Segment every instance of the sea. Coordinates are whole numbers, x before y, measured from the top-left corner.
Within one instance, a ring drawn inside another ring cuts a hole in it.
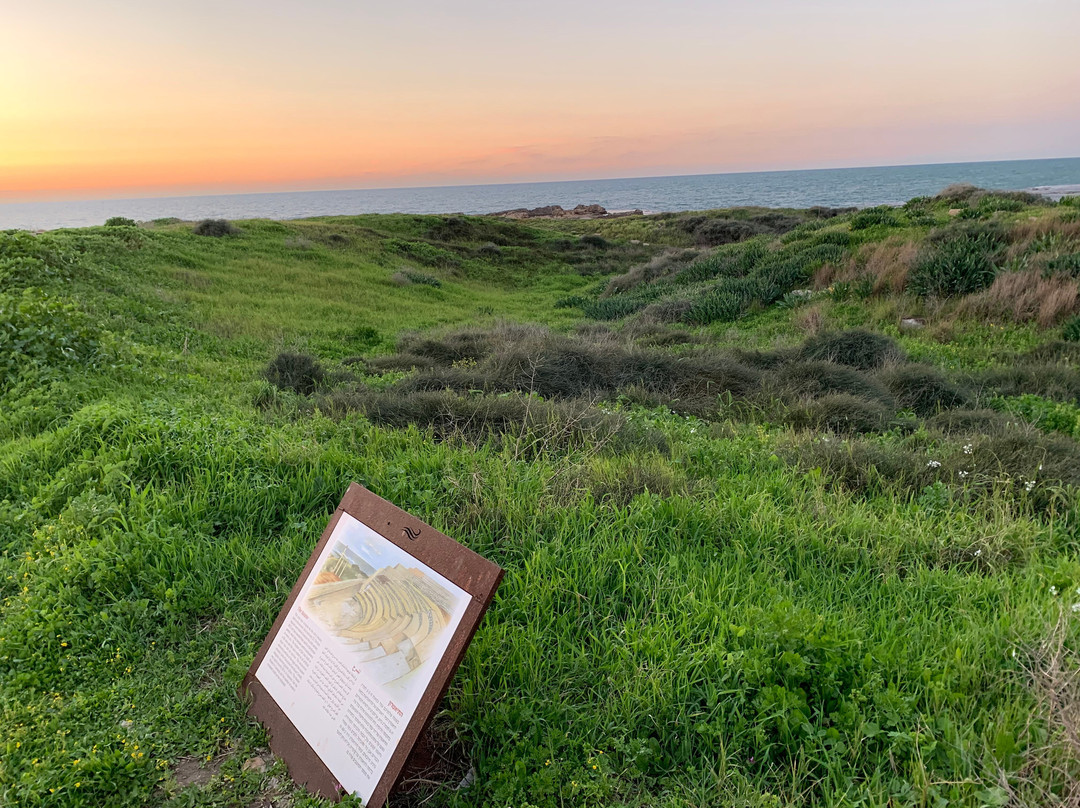
[[[569,209],[579,204],[600,204],[612,212],[640,209],[648,213],[744,206],[786,207],[898,205],[914,197],[935,194],[950,183],[967,182],[983,188],[1036,191],[1054,199],[1080,193],[1080,157],[1074,158],[712,174],[654,177],[384,189],[331,190],[122,199],[0,203],[0,229],[42,230],[98,225],[114,215],[144,221],[172,217],[187,220],[222,218],[233,220],[253,218],[287,219],[369,213],[454,213],[477,214],[557,204]]]

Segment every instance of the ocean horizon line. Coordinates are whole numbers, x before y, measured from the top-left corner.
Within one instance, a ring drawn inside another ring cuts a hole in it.
[[[734,176],[744,176],[895,169],[909,169],[1018,163],[1050,162],[1066,160],[1080,160],[1080,155],[1070,156],[911,163],[889,163],[870,165],[823,166],[796,168],[753,169],[726,171],[618,176],[596,176],[583,178],[453,183],[448,184],[335,187],[313,187],[297,189],[231,191],[119,196],[78,196],[41,199],[0,199],[0,205],[62,204],[84,202],[128,202],[158,200],[189,199],[329,193],[383,192],[510,187],[529,185],[556,185],[580,183],[661,180]]]

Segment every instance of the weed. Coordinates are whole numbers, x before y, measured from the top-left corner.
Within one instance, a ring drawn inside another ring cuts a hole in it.
[[[831,362],[863,370],[872,370],[903,361],[906,357],[898,344],[888,337],[865,330],[858,329],[842,332],[821,333],[811,337],[803,344],[800,354],[801,359]]]

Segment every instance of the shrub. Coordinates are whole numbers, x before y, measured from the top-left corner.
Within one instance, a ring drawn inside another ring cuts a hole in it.
[[[1021,364],[1010,367],[989,369],[976,376],[976,380],[984,391],[1003,396],[1020,396],[1026,394],[1032,394],[1055,400],[1074,402],[1080,401],[1080,372],[1073,368],[1060,364]]]
[[[395,273],[391,277],[391,281],[399,286],[420,285],[424,285],[437,288],[442,286],[442,281],[432,276],[412,270],[402,270]]]
[[[893,417],[893,411],[881,403],[845,393],[840,393],[825,396],[811,403],[803,410],[792,410],[791,422],[796,426],[809,426],[819,430],[823,430],[844,434],[880,432],[887,429]]]
[[[905,360],[905,354],[898,344],[887,336],[860,329],[846,331],[825,333],[810,337],[802,347],[799,354],[801,359],[831,362],[863,370],[879,369],[887,364]]]
[[[880,375],[882,380],[901,408],[910,410],[922,417],[929,417],[941,410],[968,406],[970,402],[970,395],[947,379],[941,372],[931,367],[905,364],[885,371]]]
[[[901,223],[896,213],[891,206],[884,205],[861,210],[850,218],[850,228],[854,231],[868,229],[875,226],[890,227],[898,227]]]
[[[396,238],[391,238],[386,243],[387,248],[427,266],[453,267],[459,265],[460,261],[455,253],[443,248],[425,242],[404,240]]]
[[[714,219],[710,218],[700,223],[693,229],[692,234],[695,243],[701,246],[713,247],[743,241],[752,237],[770,231],[767,227],[747,221],[728,219]]]
[[[105,222],[103,226],[110,227],[133,227],[137,226],[137,222],[130,218],[119,216],[109,217]]]
[[[489,259],[494,259],[499,257],[502,252],[502,248],[498,245],[492,242],[488,242],[477,248],[477,255]]]
[[[1080,438],[1080,408],[1075,404],[1053,402],[1035,395],[1025,395],[1014,398],[996,398],[991,403],[995,408],[1017,415],[1044,432],[1059,432],[1074,438]]]
[[[976,226],[948,228],[930,236],[921,256],[909,274],[909,287],[915,295],[944,297],[969,294],[987,288],[994,280],[1005,241],[1002,231],[997,227]]]
[[[349,245],[349,238],[343,234],[337,233],[331,233],[326,237],[326,241],[329,246],[336,247],[343,247]]]
[[[265,372],[266,379],[280,389],[289,389],[301,395],[310,395],[321,385],[325,377],[325,373],[319,362],[313,357],[306,354],[283,352],[270,362]]]
[[[844,393],[870,400],[895,408],[895,402],[888,390],[876,380],[852,368],[824,361],[796,362],[781,366],[771,373],[767,381],[772,391],[783,400],[790,401],[822,397],[836,393]]]
[[[51,296],[38,289],[25,289],[20,296],[0,295],[0,389],[25,368],[34,367],[41,369],[66,367],[78,363],[84,367],[93,366],[102,351],[101,334],[89,324],[86,318],[74,305]]]
[[[934,482],[938,476],[934,468],[928,466],[926,456],[894,445],[862,440],[847,441],[825,438],[805,439],[781,448],[780,453],[790,463],[803,470],[821,469],[823,479],[830,484],[866,496],[889,490],[920,491]]]
[[[1065,323],[1062,328],[1062,339],[1071,342],[1080,342],[1080,316],[1074,316]]]
[[[240,232],[229,221],[222,219],[204,219],[196,224],[192,232],[196,235],[210,237],[222,237],[234,235]]]
[[[641,317],[661,323],[687,322],[687,318],[693,306],[693,301],[686,299],[670,299],[653,303],[643,309]]]
[[[1080,276],[1080,252],[1074,252],[1072,253],[1056,256],[1048,261],[1047,266],[1047,272],[1050,274],[1064,274],[1075,278]]]
[[[927,422],[928,428],[950,436],[957,435],[967,435],[988,434],[1006,429],[1011,422],[1009,418],[996,411],[987,409],[961,409],[945,410],[929,418]]]
[[[854,207],[836,207],[812,206],[805,211],[812,217],[820,219],[828,219],[854,212],[858,209]]]
[[[582,244],[599,249],[607,249],[611,244],[603,237],[597,234],[589,234],[581,237],[580,241]]]
[[[1054,340],[1033,348],[1024,354],[1019,361],[1023,363],[1057,363],[1069,365],[1080,364],[1080,345],[1073,342],[1059,340]]]

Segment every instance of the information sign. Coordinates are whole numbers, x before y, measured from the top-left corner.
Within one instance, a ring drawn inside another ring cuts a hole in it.
[[[351,484],[253,662],[240,690],[251,702],[249,712],[265,724],[271,734],[271,749],[286,761],[292,777],[323,797],[338,798],[345,793],[357,794],[367,806],[382,805],[396,783],[412,749],[431,718],[502,577],[502,569],[360,486]]]

